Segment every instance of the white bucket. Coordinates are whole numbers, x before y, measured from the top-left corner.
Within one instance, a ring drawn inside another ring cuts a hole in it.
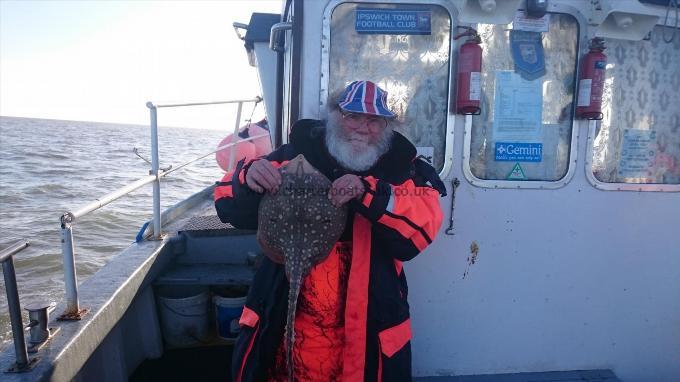
[[[218,334],[222,338],[228,339],[235,338],[240,332],[239,320],[243,310],[246,301],[246,297],[228,297],[214,296],[213,299],[215,306],[215,312]]]
[[[171,346],[186,346],[205,341],[209,338],[209,315],[208,311],[209,293],[206,287],[196,286],[177,286],[157,288],[157,298],[160,315],[162,333],[166,343]]]

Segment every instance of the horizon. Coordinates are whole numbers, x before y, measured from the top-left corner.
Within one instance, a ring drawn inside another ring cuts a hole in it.
[[[41,117],[13,116],[9,115],[0,115],[0,119],[4,118],[27,119],[50,121],[65,122],[88,123],[117,125],[122,126],[137,127],[149,129],[150,127],[150,123],[145,124],[143,123],[129,123],[121,122],[99,121],[68,119],[47,118]],[[174,128],[200,130],[219,131],[224,131],[230,134],[233,133],[233,126],[226,126],[226,130],[222,128],[194,127],[183,126],[163,124],[159,124],[157,128]],[[242,120],[244,117],[242,113]],[[256,121],[256,118],[252,119]]]
[[[260,92],[256,69],[249,66],[243,42],[236,37],[232,22],[248,23],[252,12],[280,13],[280,2],[271,0],[235,1],[105,1],[34,1],[2,0],[0,7],[0,115],[10,117],[149,126],[149,112],[145,102],[166,103],[208,102],[218,100],[255,98]],[[158,116],[160,126],[233,131],[236,105],[222,105],[163,110]],[[245,104],[241,122],[251,116],[251,105]],[[264,115],[264,108],[259,104],[252,118],[257,119]]]

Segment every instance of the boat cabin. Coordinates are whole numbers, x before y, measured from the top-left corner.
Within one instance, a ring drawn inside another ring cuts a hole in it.
[[[254,14],[248,24],[235,24],[251,63],[257,66],[273,147],[287,143],[292,124],[301,118],[324,119],[347,83],[366,78],[388,91],[388,106],[398,114],[393,127],[407,137],[447,184],[447,196],[440,199],[445,222],[429,248],[404,266],[409,285],[414,377],[422,381],[545,381],[549,380],[626,381],[672,381],[680,379],[680,36],[678,6],[676,0],[394,0],[388,1],[286,0],[279,15]],[[32,372],[3,374],[2,381],[77,380],[228,379],[233,330],[213,323],[231,307],[209,296],[233,297],[245,293],[262,254],[252,231],[237,230],[215,217],[211,187],[163,213],[162,239],[152,239],[150,225],[139,240],[79,287],[80,305],[90,310],[80,321],[49,321],[59,332],[35,355],[38,359]],[[183,320],[204,314],[211,324],[188,333]],[[0,358],[5,369],[15,360],[10,348]]]

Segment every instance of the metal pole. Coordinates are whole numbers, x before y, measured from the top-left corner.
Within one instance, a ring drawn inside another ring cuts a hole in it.
[[[237,114],[234,131],[233,135],[232,135],[234,143],[237,143],[239,139],[238,135],[240,124],[242,108],[243,103],[239,101],[238,105]],[[233,169],[235,160],[236,152],[236,145],[231,147],[228,171],[230,171]]]
[[[223,104],[228,104],[244,102],[252,102],[259,103],[263,99],[259,96],[254,97],[256,98],[250,99],[233,100],[225,101],[201,102],[197,102],[177,104],[157,104],[152,106],[159,108],[177,107],[198,106],[214,105]],[[148,105],[150,102],[146,104]]]
[[[151,174],[134,182],[102,197],[93,202],[69,213],[72,217],[73,221],[112,202],[145,185],[154,181],[157,178]]]
[[[150,111],[151,139],[151,160],[152,164],[151,175],[156,176],[156,180],[153,183],[153,226],[154,238],[160,239],[161,235],[161,220],[160,197],[160,178],[158,175],[159,166],[158,143],[157,112],[157,108],[150,102],[146,104]]]
[[[9,311],[16,355],[16,364],[18,369],[24,369],[28,364],[28,357],[24,334],[21,312],[20,302],[18,292],[15,271],[13,261],[11,254],[3,263],[3,271]]]
[[[26,248],[31,244],[25,240],[20,240],[1,251],[0,252],[0,262],[4,262],[5,260]]]
[[[65,288],[66,302],[66,309],[62,316],[78,316],[80,311],[79,303],[78,299],[77,280],[75,264],[73,237],[71,219],[70,215],[66,214],[62,216],[62,246]]]

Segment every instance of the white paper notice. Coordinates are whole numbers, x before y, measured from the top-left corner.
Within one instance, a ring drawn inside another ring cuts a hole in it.
[[[504,140],[526,142],[535,142],[540,141],[541,135],[543,101],[542,100],[542,83],[541,79],[531,81],[524,79],[518,74],[511,71],[497,71],[495,78],[495,96],[494,105],[493,138],[497,141]]]
[[[470,83],[469,100],[475,100],[477,101],[481,99],[481,72],[470,72]]]
[[[581,107],[585,107],[590,106],[591,97],[592,83],[592,79],[583,79],[579,81],[579,88],[577,100],[577,106]]]
[[[627,177],[634,178],[651,176],[650,170],[654,163],[654,159],[656,155],[655,145],[656,141],[656,132],[652,130],[624,129],[619,161],[618,174],[621,177]]]
[[[550,14],[546,14],[540,18],[531,18],[527,17],[524,11],[518,10],[513,21],[512,25],[512,29],[517,30],[529,31],[534,32],[549,32]]]

